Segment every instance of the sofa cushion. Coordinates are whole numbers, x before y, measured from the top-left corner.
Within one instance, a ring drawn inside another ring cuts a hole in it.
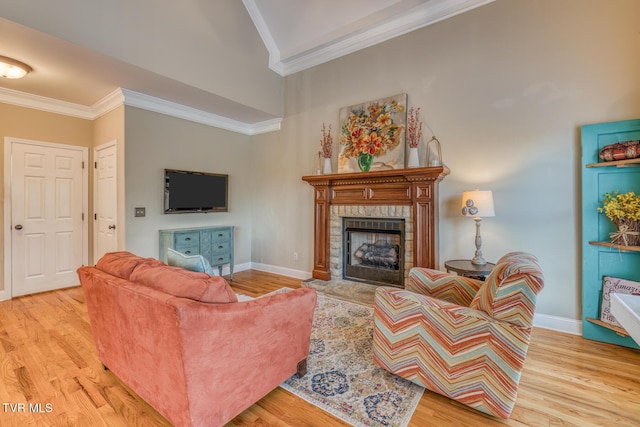
[[[161,262],[152,258],[143,258],[126,251],[120,251],[107,253],[96,263],[96,268],[102,271],[117,277],[128,280],[135,267],[140,263],[151,264],[162,264]]]
[[[131,281],[150,287],[175,296],[181,297],[203,302],[214,303],[224,303],[237,302],[237,297],[224,278],[218,276],[214,277],[204,273],[189,271],[178,267],[163,265],[153,265],[140,263],[134,270],[130,277]]]
[[[186,255],[171,248],[167,248],[167,265],[174,266],[197,272],[202,272],[212,276],[216,276],[218,275],[211,266],[208,260],[201,255]]]

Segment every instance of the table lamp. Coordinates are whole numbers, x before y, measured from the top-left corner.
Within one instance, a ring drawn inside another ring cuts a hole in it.
[[[462,197],[462,208],[461,212],[464,217],[473,217],[476,224],[475,244],[476,248],[475,255],[471,261],[472,264],[479,265],[484,265],[488,262],[483,258],[481,247],[482,243],[480,231],[480,225],[483,217],[493,217],[495,214],[492,191],[481,191],[477,189],[474,191],[464,191]]]

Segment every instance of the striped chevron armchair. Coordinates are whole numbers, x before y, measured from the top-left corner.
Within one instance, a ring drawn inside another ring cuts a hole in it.
[[[515,404],[520,377],[529,344],[537,295],[543,287],[543,276],[537,260],[534,256],[523,252],[511,252],[500,259],[485,282],[425,268],[412,268],[405,289],[382,287],[377,289],[375,297],[373,349],[375,362],[384,369],[435,392],[491,415],[508,419]]]

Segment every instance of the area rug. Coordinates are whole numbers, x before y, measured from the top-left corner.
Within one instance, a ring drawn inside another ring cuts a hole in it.
[[[342,300],[362,304],[373,307],[375,292],[378,286],[361,282],[346,280],[333,280],[325,281],[317,279],[309,279],[302,282],[301,286],[315,289],[319,293]]]
[[[283,383],[281,387],[341,419],[355,426],[380,427],[406,427],[423,393],[423,388],[388,372],[376,366],[373,361],[372,349],[373,325],[373,308],[333,298],[318,293],[318,303],[314,316],[307,374],[301,379],[295,375]]]

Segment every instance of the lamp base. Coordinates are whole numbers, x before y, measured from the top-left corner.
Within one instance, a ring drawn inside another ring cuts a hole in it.
[[[481,256],[476,255],[471,261],[472,264],[477,265],[483,265],[487,264],[487,260],[486,260]]]
[[[472,264],[477,265],[484,265],[488,263],[483,257],[481,246],[482,246],[482,241],[480,231],[481,217],[475,217],[474,219],[476,226],[476,231],[475,242],[476,250],[473,258],[471,261]]]

